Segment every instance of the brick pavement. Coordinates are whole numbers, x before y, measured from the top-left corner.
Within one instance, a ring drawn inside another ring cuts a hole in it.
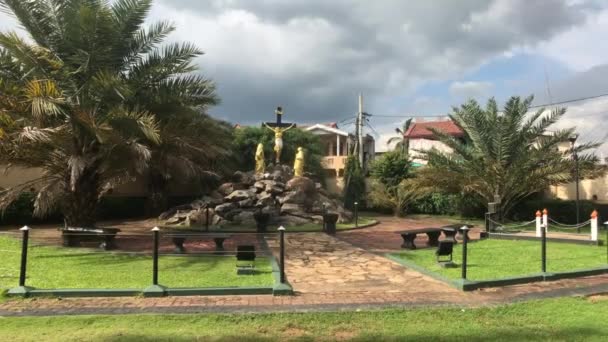
[[[266,295],[244,296],[205,296],[152,298],[130,297],[106,298],[41,298],[9,300],[0,304],[0,316],[74,314],[175,313],[220,312],[274,312],[297,311],[350,310],[361,308],[409,307],[420,306],[478,306],[541,298],[608,293],[608,275],[485,289],[465,293],[454,289],[445,284],[403,267],[370,251],[399,248],[401,238],[393,232],[400,229],[447,223],[442,221],[383,218],[383,223],[377,226],[360,230],[339,233],[337,239],[320,233],[301,233],[287,234],[287,277],[296,290],[295,296],[277,297]],[[276,252],[277,244],[275,240],[269,238],[269,244]]]

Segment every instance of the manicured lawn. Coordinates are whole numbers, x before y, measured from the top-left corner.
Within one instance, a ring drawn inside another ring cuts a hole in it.
[[[591,301],[583,298],[566,298],[471,309],[447,308],[327,313],[238,314],[152,315],[72,316],[3,318],[0,327],[0,335],[7,341],[190,341],[331,341],[341,340],[370,341],[525,341],[537,340],[556,341],[604,341],[608,333],[608,300]]]
[[[527,275],[541,272],[541,242],[531,241],[497,240],[488,239],[473,242],[468,245],[468,264],[467,278],[471,280],[484,280]],[[567,271],[606,266],[606,246],[581,245],[552,242],[548,242],[547,247],[547,272]],[[406,251],[394,254],[396,256],[452,279],[458,279],[461,275],[461,268],[442,268],[436,263],[435,248],[427,248],[413,251]],[[462,258],[462,246],[460,242],[454,249],[454,261],[460,266]]]
[[[28,256],[27,285],[39,288],[129,288],[142,289],[151,284],[152,257],[150,255],[103,252],[98,250],[83,248],[72,249],[57,247],[30,247]],[[171,287],[223,287],[246,286],[271,286],[273,282],[270,263],[266,258],[256,259],[257,273],[253,275],[236,275],[235,256],[160,256],[159,261],[159,283]],[[20,240],[9,237],[0,236],[0,289],[10,288],[18,285],[20,258]]]

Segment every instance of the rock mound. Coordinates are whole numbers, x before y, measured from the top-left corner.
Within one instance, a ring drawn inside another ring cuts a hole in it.
[[[329,197],[320,184],[307,177],[294,177],[291,168],[285,165],[278,165],[262,175],[256,175],[252,172],[245,172],[237,171],[232,178],[233,182],[224,183],[210,195],[194,201],[188,204],[181,205],[170,209],[158,217],[168,225],[195,226],[204,226],[207,222],[211,225],[218,226],[230,224],[255,225],[254,214],[257,210],[270,214],[270,223],[277,225],[299,225],[311,222],[321,223],[323,211],[336,212],[339,216],[339,222],[346,223],[352,221],[352,213],[345,209],[340,202]],[[209,217],[207,217],[207,208],[209,208]]]

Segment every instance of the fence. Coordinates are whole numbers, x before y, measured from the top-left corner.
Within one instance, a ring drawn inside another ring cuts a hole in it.
[[[3,261],[0,271],[0,288],[10,288],[8,295],[109,296],[142,294],[146,296],[213,294],[290,294],[291,290],[285,275],[285,259],[284,228],[276,233],[232,233],[208,232],[183,229],[163,229],[156,227],[148,233],[122,233],[101,229],[95,232],[88,230],[59,234],[48,229],[34,231],[26,226],[19,233],[7,232],[0,233],[0,255]],[[65,246],[98,244],[111,252],[88,248],[58,248],[59,243]],[[278,263],[267,241],[276,243],[273,247],[278,250]],[[249,259],[255,253],[255,262]],[[18,274],[18,284],[13,284]]]
[[[490,232],[511,233],[516,233],[522,230],[530,230],[534,225],[535,229],[535,235],[537,238],[541,238],[543,227],[545,232],[553,231],[558,232],[575,233],[588,232],[590,235],[590,241],[599,241],[599,220],[598,213],[595,209],[591,214],[589,220],[575,224],[565,224],[551,218],[547,209],[543,209],[543,211],[538,210],[535,215],[535,219],[526,222],[513,224],[507,224],[496,221],[492,218],[492,215],[486,215],[486,231]]]
[[[585,246],[555,242],[548,242],[546,229],[540,229],[541,237],[539,241],[513,241],[507,244],[505,240],[500,240],[500,244],[490,242],[492,239],[471,243],[468,238],[468,234],[463,234],[460,267],[460,285],[463,289],[468,290],[483,287],[523,283],[538,280],[548,280],[580,276],[608,273],[608,242],[605,248],[598,246]],[[606,241],[608,241],[608,222],[604,222],[606,229]],[[471,272],[474,268],[475,274],[471,278]]]

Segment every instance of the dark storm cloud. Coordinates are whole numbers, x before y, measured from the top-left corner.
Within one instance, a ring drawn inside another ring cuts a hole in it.
[[[213,113],[238,122],[255,122],[270,114],[276,105],[282,104],[292,119],[301,122],[325,121],[352,114],[356,109],[356,94],[361,90],[366,96],[366,109],[372,112],[386,110],[381,105],[390,97],[407,95],[417,86],[427,81],[453,79],[463,72],[477,67],[489,59],[518,47],[531,47],[583,22],[594,5],[571,4],[567,1],[473,1],[320,1],[268,0],[264,1],[230,0],[221,1],[169,0],[157,2],[154,19],[174,20],[178,26],[177,39],[193,41],[208,53],[200,60],[205,73],[217,81],[222,103]]]

